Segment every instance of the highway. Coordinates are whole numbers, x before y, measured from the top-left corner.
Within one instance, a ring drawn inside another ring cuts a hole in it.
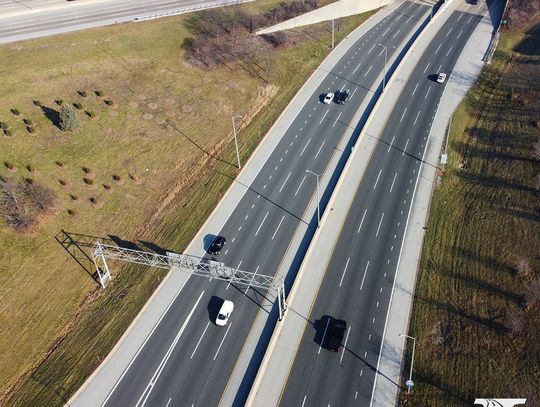
[[[335,168],[327,168],[333,154],[344,154],[336,149],[346,130],[357,123],[350,123],[364,98],[372,96],[376,81],[384,66],[384,51],[379,42],[388,46],[388,57],[399,51],[403,41],[412,29],[429,11],[427,6],[407,1],[369,31],[348,50],[311,96],[284,135],[219,234],[227,238],[227,243],[219,255],[210,257],[234,268],[270,275],[274,274],[287,251],[297,249],[288,246],[298,225],[309,221],[314,214],[304,213],[315,192],[316,180],[307,170],[317,173],[331,173]],[[260,308],[263,292],[232,286],[225,282],[192,277],[187,282],[156,328],[127,368],[103,404],[109,406],[136,406],[215,405],[219,403],[258,312],[269,312]],[[235,308],[227,327],[216,327],[212,321],[218,299],[233,300]],[[320,96],[328,91],[347,88],[351,90],[351,99],[344,105],[320,103]],[[241,405],[245,399],[246,394],[236,398]]]
[[[18,15],[9,15],[8,3],[3,0],[0,3],[0,43],[6,43],[26,39],[35,38],[73,31],[123,22],[132,21],[136,18],[162,13],[185,8],[198,8],[208,5],[232,3],[228,0],[219,1],[197,0],[118,0],[112,1],[104,0],[72,2],[60,1],[56,3],[35,1],[19,2],[17,4],[25,4],[28,9],[32,8],[36,10]],[[44,5],[39,9],[40,4]]]
[[[462,0],[454,0],[464,5],[451,14],[421,57],[390,114],[350,207],[312,308],[280,399],[281,406],[370,406],[385,323],[408,215],[434,116],[445,85],[435,82],[435,74],[440,72],[451,73],[464,45],[482,17],[487,3],[481,2],[476,6],[468,5]],[[328,352],[320,345],[324,342],[325,330],[329,316],[347,321],[348,326],[344,339],[345,348],[339,353]]]

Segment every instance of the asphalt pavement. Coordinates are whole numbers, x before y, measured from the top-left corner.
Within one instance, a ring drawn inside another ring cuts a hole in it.
[[[85,0],[71,1],[59,0],[9,1],[1,0],[0,5],[0,43],[5,43],[53,35],[90,28],[156,17],[173,13],[177,14],[214,7],[236,4],[249,0],[117,0]]]
[[[345,154],[336,150],[346,132],[356,124],[351,122],[363,100],[373,96],[373,85],[382,72],[384,64],[384,49],[379,43],[388,45],[388,59],[392,57],[428,9],[425,5],[406,2],[370,30],[348,50],[309,98],[281,139],[219,233],[227,238],[227,243],[219,255],[212,258],[239,269],[271,275],[278,269],[297,227],[310,221],[313,214],[304,212],[315,193],[316,180],[306,169],[318,173],[330,173],[334,170],[328,166],[335,154]],[[107,397],[105,405],[215,405],[219,403],[256,316],[270,311],[259,307],[266,293],[256,290],[233,286],[225,282],[200,278],[190,278],[174,301]],[[235,310],[226,328],[216,327],[212,321],[216,306],[222,298],[234,301]],[[348,88],[351,92],[351,99],[344,105],[321,103],[320,97],[327,92]],[[214,236],[206,236],[208,244]]]
[[[316,300],[306,321],[304,333],[297,349],[294,362],[278,404],[286,406],[370,405],[373,392],[373,383],[378,363],[385,323],[406,224],[420,169],[435,113],[445,86],[434,81],[439,72],[450,74],[463,48],[482,16],[475,13],[486,5],[480,2],[467,11],[461,10],[452,13],[426,49],[408,80],[382,131],[350,208],[318,292]],[[325,350],[323,345],[327,316],[346,320],[348,324],[344,351],[338,354]]]

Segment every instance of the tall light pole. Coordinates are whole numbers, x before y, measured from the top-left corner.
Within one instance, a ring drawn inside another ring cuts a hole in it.
[[[414,383],[412,379],[412,375],[414,360],[415,346],[415,342],[416,338],[405,334],[403,334],[399,333],[398,336],[407,338],[413,340],[413,347],[412,358],[411,362],[409,379],[405,382],[408,388],[408,392],[410,393]]]
[[[238,163],[238,168],[241,169],[240,157],[239,152],[237,139],[235,123],[235,119],[238,118],[242,118],[242,116],[238,115],[237,116],[233,116],[232,119],[233,132],[236,150],[237,159]]]
[[[318,229],[320,226],[320,205],[319,186],[319,179],[321,176],[321,175],[309,170],[306,170],[306,173],[311,173],[311,174],[316,176],[317,188],[317,218],[318,222],[317,227]]]

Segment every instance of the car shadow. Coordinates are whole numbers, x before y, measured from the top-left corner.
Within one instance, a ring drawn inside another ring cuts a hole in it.
[[[224,302],[225,301],[221,298],[216,296],[212,296],[207,306],[208,315],[211,322],[215,325],[215,322],[219,311]]]
[[[437,81],[438,74],[432,74],[428,75],[428,80],[430,80],[434,82],[438,82]]]
[[[313,323],[313,326],[315,330],[314,342],[318,345],[324,348],[325,347],[326,337],[325,332],[334,320],[334,318],[328,315],[324,315]]]

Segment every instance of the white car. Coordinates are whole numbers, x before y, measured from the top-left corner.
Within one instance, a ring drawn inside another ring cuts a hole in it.
[[[222,305],[217,315],[215,323],[219,326],[225,326],[227,323],[230,316],[234,309],[234,305],[233,301],[225,300]]]
[[[444,83],[445,79],[446,81],[446,76],[448,76],[444,73],[439,73],[436,80],[439,83]]]
[[[335,96],[335,93],[333,92],[328,92],[324,98],[323,103],[326,104],[330,104],[333,100]]]

